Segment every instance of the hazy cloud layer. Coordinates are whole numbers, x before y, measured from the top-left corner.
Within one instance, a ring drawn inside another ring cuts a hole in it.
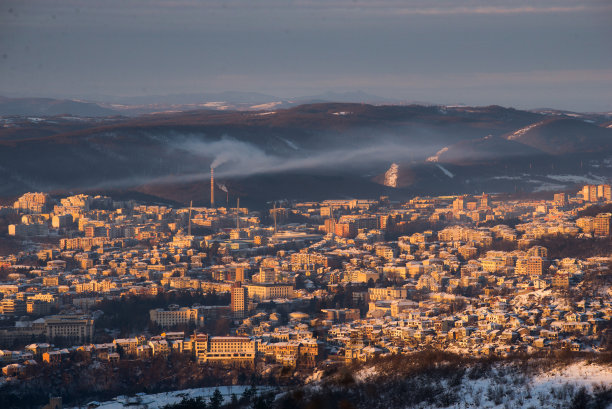
[[[525,108],[547,106],[580,110],[612,110],[612,82],[609,74],[612,67],[612,3],[608,0],[542,0],[538,1],[466,0],[357,0],[264,0],[258,1],[236,0],[101,0],[27,1],[7,0],[0,3],[0,95],[67,96],[101,99],[109,95],[125,96],[228,91],[256,91],[287,98],[329,91],[362,91],[403,100],[483,105],[497,103]]]

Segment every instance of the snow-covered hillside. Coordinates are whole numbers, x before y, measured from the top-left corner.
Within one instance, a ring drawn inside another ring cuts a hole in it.
[[[332,380],[317,376],[312,377],[306,389],[307,395],[312,401],[329,399],[333,396],[341,396],[356,408],[409,408],[430,409],[453,408],[457,409],[474,408],[507,409],[532,408],[557,409],[578,407],[591,408],[612,408],[612,366],[608,363],[595,363],[585,360],[551,365],[549,358],[539,358],[522,363],[511,361],[494,363],[458,364],[438,364],[410,371],[411,362],[398,363],[391,359],[378,364],[367,364],[349,375],[341,372]]]
[[[392,163],[390,167],[385,174],[384,183],[385,186],[392,187],[397,187],[397,186],[399,167],[396,163]]]
[[[543,124],[543,120],[539,122],[535,123],[528,126],[520,129],[516,131],[507,137],[508,140],[514,140],[519,138],[529,131],[533,129],[538,126]]]
[[[240,385],[236,386],[225,386],[189,389],[152,394],[144,394],[142,393],[131,396],[119,396],[110,401],[102,402],[90,402],[89,406],[103,409],[143,408],[152,409],[158,409],[170,404],[174,404],[178,403],[185,398],[192,399],[201,397],[206,400],[210,398],[216,389],[219,389],[224,399],[224,403],[229,403],[233,394],[238,398],[251,386],[245,386]],[[264,387],[257,387],[257,393],[272,391],[272,388]]]

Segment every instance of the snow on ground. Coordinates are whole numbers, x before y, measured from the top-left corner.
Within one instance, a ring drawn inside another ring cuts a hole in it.
[[[549,297],[553,295],[552,289],[540,289],[537,290],[521,294],[514,297],[511,304],[517,306],[522,306],[531,304],[531,300],[538,301],[545,297]]]
[[[513,140],[519,138],[527,132],[543,123],[543,120],[539,122],[535,123],[528,126],[520,129],[516,131],[507,137],[508,140]]]
[[[565,185],[551,183],[547,183],[535,180],[529,180],[528,183],[538,184],[540,185],[533,188],[533,192],[540,192],[553,191],[562,190],[567,186]]]
[[[605,183],[606,178],[590,174],[588,176],[570,175],[547,175],[546,178],[561,182],[565,182],[579,184],[598,184]]]
[[[397,187],[397,183],[399,167],[396,163],[392,163],[390,167],[385,174],[384,181],[384,185],[390,187]]]
[[[368,366],[356,372],[353,377],[358,382],[368,381],[369,379],[374,378],[380,374],[375,366]]]
[[[267,110],[272,109],[277,106],[283,104],[283,102],[281,101],[274,101],[276,102],[272,102],[261,104],[251,106],[250,108],[254,110]]]
[[[98,403],[98,408],[103,409],[118,409],[138,407],[145,407],[149,409],[159,409],[166,405],[178,403],[184,398],[194,398],[201,397],[206,400],[211,397],[216,389],[218,388],[227,403],[231,398],[233,393],[239,398],[245,390],[251,387],[240,385],[238,386],[224,386],[190,389],[152,394],[137,394],[134,396],[119,396],[109,401]],[[266,387],[259,387],[257,392],[272,390],[272,388]]]
[[[584,387],[591,393],[597,386],[612,387],[612,367],[584,362],[580,362],[565,367],[542,372],[533,376],[527,376],[507,368],[500,368],[482,377],[475,379],[470,379],[469,375],[464,376],[458,390],[459,401],[448,407],[453,408],[493,408],[497,409],[514,408],[532,408],[555,409],[567,408],[580,387]],[[435,404],[422,407],[432,409],[441,407]],[[612,409],[612,404],[607,406]]]
[[[500,176],[495,176],[490,179],[499,180],[521,180],[524,178],[521,176],[507,176],[504,175]]]
[[[291,141],[284,138],[278,137],[283,141],[291,148],[295,150],[299,150],[300,149],[296,144]]]
[[[207,107],[219,109],[221,109],[221,110],[229,108],[229,105],[226,103],[228,102],[220,101],[213,101],[202,104],[202,106]]]
[[[612,386],[612,367],[595,364],[589,364],[586,362],[581,362],[569,366],[538,375],[531,380],[535,388],[540,388],[549,389],[556,386],[562,385],[567,383],[576,385],[580,387],[584,386],[587,390],[592,391],[595,386],[600,385],[609,387]]]
[[[436,163],[436,166],[441,169],[444,174],[450,178],[454,178],[454,174],[449,171],[441,165]]]
[[[438,162],[439,160],[439,156],[448,151],[449,147],[445,147],[441,149],[433,156],[428,157],[426,161],[429,162]]]

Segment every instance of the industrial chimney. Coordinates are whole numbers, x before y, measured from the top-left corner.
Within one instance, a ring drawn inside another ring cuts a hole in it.
[[[210,187],[211,192],[210,196],[211,204],[211,208],[214,208],[215,206],[214,195],[214,169],[211,165],[210,172],[211,176]]]

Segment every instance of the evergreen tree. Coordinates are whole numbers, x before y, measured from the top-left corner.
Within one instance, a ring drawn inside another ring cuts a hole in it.
[[[210,408],[213,409],[219,409],[224,400],[224,398],[219,389],[215,389],[214,393],[213,394],[210,398]]]

